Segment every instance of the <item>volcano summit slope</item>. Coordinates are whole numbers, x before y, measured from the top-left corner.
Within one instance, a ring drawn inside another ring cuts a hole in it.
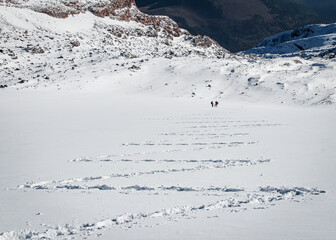
[[[313,55],[297,52],[291,55],[254,53],[234,55],[206,36],[194,36],[167,17],[145,15],[138,10],[133,0],[64,0],[55,2],[50,0],[7,0],[1,2],[0,11],[0,113],[0,239],[210,239],[335,239],[336,233],[334,228],[336,189],[334,180],[336,149],[335,133],[336,63],[332,53],[325,55],[315,54],[332,47],[332,41],[320,41]],[[210,101],[219,101],[219,107],[211,107]],[[267,44],[267,49],[278,47]]]
[[[77,13],[66,18],[57,18],[31,10],[37,8],[33,4],[31,8],[0,7],[1,41],[0,69],[1,85],[10,89],[79,89],[108,88],[117,92],[152,92],[157,95],[177,97],[181,96],[204,98],[213,97],[254,101],[263,101],[279,103],[319,104],[334,103],[336,84],[333,76],[336,66],[334,60],[320,57],[304,58],[300,55],[284,58],[266,59],[250,55],[234,56],[207,37],[190,35],[187,31],[177,28],[172,20],[162,17],[147,17],[139,13],[134,4],[128,12],[134,13],[129,21],[122,20],[125,9],[120,16],[100,17],[89,11]],[[131,20],[151,18],[152,24]]]

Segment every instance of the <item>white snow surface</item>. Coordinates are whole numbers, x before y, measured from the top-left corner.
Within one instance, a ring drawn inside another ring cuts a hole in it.
[[[221,101],[217,108],[210,108],[209,99],[158,97],[140,94],[136,95],[115,94],[109,90],[75,91],[34,90],[18,91],[10,89],[1,95],[0,110],[2,114],[1,122],[0,202],[0,239],[209,239],[221,239],[225,237],[232,239],[276,239],[334,239],[336,235],[334,226],[336,190],[334,179],[336,143],[334,139],[336,114],[335,109],[330,107],[292,107],[281,105],[254,104],[245,102]]]
[[[17,239],[287,239],[336,239],[336,186],[335,182],[336,158],[335,60],[317,57],[305,58],[298,56],[266,59],[252,56],[233,56],[217,46],[196,47],[188,36],[169,37],[163,33],[156,37],[141,36],[137,33],[150,31],[150,27],[134,22],[122,22],[107,18],[100,18],[86,12],[63,19],[58,19],[26,9],[0,7],[0,85],[5,87],[0,89],[0,240]],[[219,107],[211,107],[210,101],[219,101]]]

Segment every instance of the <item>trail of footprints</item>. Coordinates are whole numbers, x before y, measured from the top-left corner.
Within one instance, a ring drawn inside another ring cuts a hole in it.
[[[62,226],[47,226],[43,231],[27,230],[19,231],[17,232],[11,231],[3,233],[0,236],[6,239],[11,239],[15,238],[20,239],[72,239],[76,236],[79,236],[83,239],[89,237],[99,237],[106,230],[116,227],[122,227],[125,229],[136,226],[141,227],[145,227],[140,223],[149,220],[159,225],[163,218],[166,221],[175,221],[182,218],[191,218],[188,216],[204,212],[223,211],[236,212],[244,210],[263,209],[274,202],[289,199],[294,199],[303,198],[308,195],[317,195],[325,192],[316,189],[296,188],[275,188],[267,187],[265,188],[260,188],[260,193],[245,194],[235,198],[230,198],[199,205],[189,206],[177,206],[173,208],[166,208],[151,212],[141,212],[133,214],[127,213],[118,216],[107,218],[94,222],[89,222],[78,225],[69,224]]]
[[[151,166],[153,170],[143,171],[135,171],[77,178],[36,182],[28,182],[18,186],[17,190],[46,191],[51,193],[55,191],[78,191],[84,194],[90,192],[98,191],[115,192],[119,194],[130,194],[134,193],[150,195],[165,195],[173,193],[180,194],[194,194],[194,198],[210,196],[209,201],[200,205],[175,206],[174,208],[163,208],[153,212],[126,213],[119,216],[114,216],[95,222],[88,222],[81,225],[46,226],[44,231],[25,230],[16,232],[12,231],[0,234],[0,239],[22,238],[45,239],[70,239],[76,236],[84,237],[93,236],[98,237],[106,230],[119,226],[127,228],[135,226],[143,226],[140,224],[150,219],[153,227],[153,222],[157,225],[164,221],[177,220],[181,218],[188,218],[192,215],[202,212],[225,210],[230,212],[251,209],[262,209],[272,205],[276,202],[287,199],[298,201],[310,195],[318,195],[326,192],[321,190],[302,187],[275,187],[265,186],[254,189],[247,189],[235,186],[215,186],[203,187],[174,185],[170,186],[163,186],[158,182],[150,186],[137,184],[124,186],[114,185],[112,179],[121,178],[135,179],[144,176],[172,176],[185,172],[191,174],[211,169],[220,171],[226,168],[249,167],[261,164],[271,164],[272,158],[252,159],[197,159],[159,158],[160,154],[165,153],[208,151],[212,149],[253,146],[259,141],[243,141],[249,134],[248,129],[259,127],[275,127],[280,125],[259,121],[225,121],[225,117],[217,116],[210,117],[201,115],[185,118],[147,119],[154,121],[164,121],[183,126],[183,131],[160,133],[159,136],[163,138],[169,138],[156,141],[130,142],[121,144],[127,150],[133,149],[120,154],[113,154],[105,156],[91,157],[81,157],[69,160],[69,164],[87,164],[88,168],[92,164],[97,163],[113,165],[120,164],[129,164],[129,166]],[[136,151],[136,149],[142,150],[144,148],[154,149],[147,151]],[[243,129],[244,131],[230,132],[234,129]],[[223,139],[226,141],[216,141]]]
[[[139,172],[123,173],[118,173],[109,175],[99,176],[93,176],[81,178],[76,178],[57,181],[29,182],[19,186],[19,188],[33,189],[44,190],[52,190],[65,189],[72,190],[87,189],[110,190],[116,190],[121,188],[105,184],[101,185],[92,185],[92,183],[99,181],[107,181],[114,178],[129,178],[142,176],[146,175],[167,174],[172,174],[184,172],[193,172],[200,171],[208,169],[216,169],[231,167],[247,166],[268,163],[272,160],[268,159],[260,159],[256,161],[246,160],[188,160],[154,160],[150,159],[142,160],[135,160],[123,159],[122,161],[130,163],[159,163],[161,162],[178,164],[179,163],[183,163],[196,164],[196,166],[192,167],[171,168],[148,171]],[[112,160],[104,158],[99,161],[110,162],[116,162],[116,160]],[[94,161],[86,158],[78,161],[87,162]],[[150,189],[155,190],[154,188],[148,187],[144,187],[141,189]],[[128,187],[124,188],[129,190],[131,189],[136,189],[132,187]],[[162,190],[164,188],[158,188],[158,190]]]

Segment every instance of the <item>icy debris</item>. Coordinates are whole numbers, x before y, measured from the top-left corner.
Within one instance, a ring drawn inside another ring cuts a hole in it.
[[[92,162],[93,160],[89,158],[85,157],[81,157],[83,158],[72,159],[74,160],[68,160],[71,162]]]
[[[326,193],[327,192],[323,190],[319,190],[315,188],[311,189],[309,189],[302,187],[289,188],[285,187],[278,188],[267,186],[269,187],[262,187],[261,186],[260,191],[265,192],[276,192],[282,194],[282,195],[291,194],[295,196],[300,195],[310,194],[314,195],[318,195],[324,193]]]
[[[152,187],[138,186],[140,185],[135,185],[134,186],[122,187],[121,189],[125,190],[129,190],[144,191],[153,191],[156,189]]]
[[[117,188],[109,186],[104,184],[105,185],[101,185],[91,186],[87,188],[90,189],[94,189],[105,190],[103,191],[108,190],[114,190]]]

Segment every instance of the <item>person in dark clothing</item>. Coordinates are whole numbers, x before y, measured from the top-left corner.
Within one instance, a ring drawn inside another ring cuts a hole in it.
[[[215,103],[215,107],[217,107],[219,103],[217,100]]]
[[[215,102],[211,101],[211,106],[214,107],[214,103]]]

